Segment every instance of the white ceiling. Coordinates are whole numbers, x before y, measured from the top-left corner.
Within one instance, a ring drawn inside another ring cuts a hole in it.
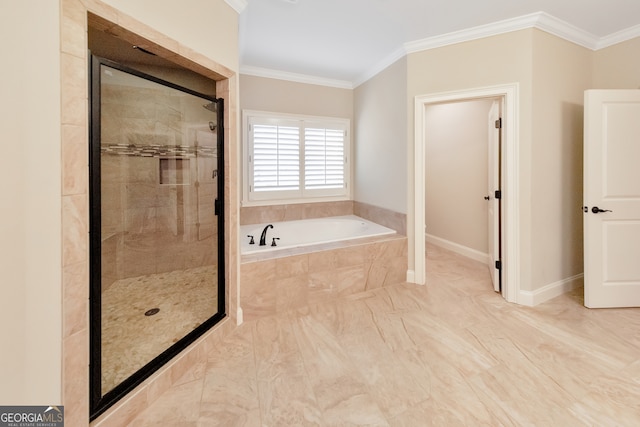
[[[356,85],[410,51],[412,46],[419,50],[420,44],[439,39],[443,35],[453,36],[457,32],[463,32],[465,37],[474,32],[483,35],[488,28],[518,28],[517,24],[545,28],[534,23],[551,23],[550,27],[563,29],[556,34],[575,36],[585,47],[598,48],[598,40],[623,35],[640,35],[640,0],[246,0],[246,6],[240,15],[240,59],[241,71],[256,74],[272,72],[282,75],[310,76],[351,86]]]

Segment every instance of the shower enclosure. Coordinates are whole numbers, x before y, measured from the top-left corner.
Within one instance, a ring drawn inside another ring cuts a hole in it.
[[[168,82],[104,58],[93,56],[91,67],[90,233],[91,401],[91,415],[93,419],[225,316],[223,196],[223,101]]]

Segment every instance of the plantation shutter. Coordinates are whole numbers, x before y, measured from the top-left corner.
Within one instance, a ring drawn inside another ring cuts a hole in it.
[[[304,136],[305,158],[305,190],[318,189],[344,188],[345,184],[345,130],[315,127],[306,127]]]
[[[299,126],[293,125],[264,124],[252,123],[253,145],[253,191],[259,192],[263,191],[292,190],[299,190],[300,186],[300,131]]]
[[[348,182],[351,175],[349,158],[350,148],[349,136],[350,122],[344,119],[286,114],[281,115],[263,112],[245,111],[243,115],[243,156],[246,166],[243,177],[243,203],[264,204],[271,201],[292,201],[303,202],[307,200],[343,200],[349,197]]]

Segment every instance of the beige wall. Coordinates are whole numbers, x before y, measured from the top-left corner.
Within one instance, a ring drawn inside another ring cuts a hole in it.
[[[59,47],[60,19],[58,2],[33,1],[0,2],[0,43],[6,59],[0,81],[1,104],[0,125],[2,132],[3,165],[0,169],[0,186],[3,196],[0,211],[0,330],[0,401],[2,405],[21,404],[61,404],[61,394],[61,205],[60,68]]]
[[[407,93],[407,61],[406,57],[399,60],[383,71],[354,90],[356,119],[355,124],[355,189],[354,200],[360,202],[402,213],[407,213],[406,169],[407,157],[407,118],[408,112],[406,103]]]
[[[640,89],[640,37],[634,39],[614,45],[610,47],[599,50],[594,53],[593,89]]]
[[[240,108],[243,109],[295,114],[325,116],[330,117],[347,118],[353,121],[354,108],[353,103],[353,90],[331,87],[240,74]]]
[[[413,103],[412,96],[518,82],[519,86],[519,131],[518,135],[519,163],[518,177],[520,233],[520,290],[533,291],[566,279],[582,272],[582,219],[579,209],[581,205],[582,147],[582,92],[590,87],[592,52],[534,28],[409,55],[409,101]],[[408,128],[413,130],[413,119]]]
[[[105,3],[134,18],[152,27],[159,32],[173,39],[208,58],[216,58],[216,62],[233,70],[238,70],[238,14],[224,1],[188,0],[182,0],[178,3],[174,0],[104,0]]]
[[[474,101],[440,104],[428,106],[425,113],[425,125],[426,129],[425,142],[425,221],[427,234],[484,254],[488,254],[488,205],[484,198],[488,193],[488,116],[493,100],[474,100]]]
[[[583,272],[582,219],[582,157],[583,135],[583,92],[591,87],[592,51],[536,29],[533,33],[533,90],[532,103],[531,194],[531,282],[529,290],[534,290],[579,274]]]
[[[525,290],[530,286],[531,258],[530,242],[531,236],[530,200],[531,172],[530,160],[531,156],[532,42],[534,30],[524,30],[420,52],[408,54],[408,77],[407,81],[408,95],[408,161],[407,168],[411,177],[414,173],[414,157],[413,153],[414,141],[414,100],[416,96],[515,83],[519,83],[519,125],[518,138],[520,162],[519,180],[521,227],[520,231],[522,266],[522,285]],[[408,212],[408,236],[410,240],[410,252],[413,245],[413,205],[414,183],[410,178],[407,190],[409,195]],[[413,252],[409,254],[409,268],[413,269]]]

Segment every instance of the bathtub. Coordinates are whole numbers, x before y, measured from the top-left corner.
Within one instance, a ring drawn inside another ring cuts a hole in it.
[[[259,246],[260,238],[263,230],[268,224],[258,224],[244,225],[240,227],[241,247],[241,255],[246,255],[271,252],[341,241],[396,234],[396,231],[354,215],[276,222],[271,223],[274,227],[267,230],[265,242],[266,246]],[[254,244],[250,244],[250,236],[254,236]],[[275,241],[277,246],[272,246],[273,238],[277,238]]]

